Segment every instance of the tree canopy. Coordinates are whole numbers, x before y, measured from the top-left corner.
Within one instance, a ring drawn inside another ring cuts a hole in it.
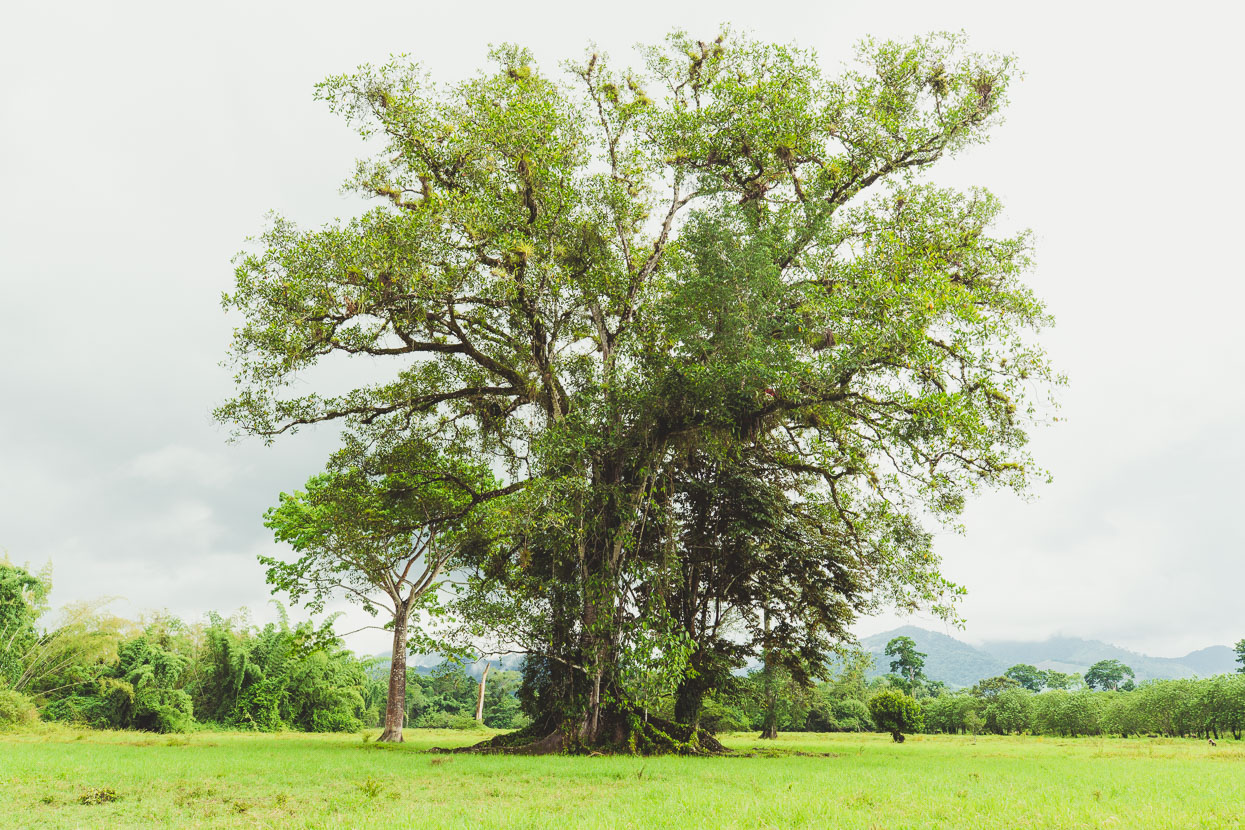
[[[1029,664],[1017,664],[1006,670],[1003,676],[1012,680],[1031,692],[1040,692],[1047,682],[1047,673]]]
[[[1084,679],[1085,684],[1091,689],[1110,690],[1118,690],[1126,677],[1131,680],[1136,676],[1132,669],[1118,660],[1110,659],[1104,659],[1094,664],[1085,672]]]
[[[643,52],[643,68],[618,68],[597,51],[546,74],[523,47],[496,47],[491,70],[447,87],[403,59],[327,79],[318,94],[377,148],[348,182],[381,205],[356,219],[307,232],[279,217],[261,238],[261,250],[241,256],[226,307],[240,316],[231,353],[239,389],[216,413],[242,433],[272,438],[314,423],[335,422],[360,444],[417,442],[437,453],[469,453],[505,480],[472,514],[490,527],[490,543],[468,551],[456,565],[471,576],[471,594],[458,608],[467,628],[528,652],[523,696],[538,729],[583,742],[623,741],[640,730],[637,702],[654,682],[679,684],[692,711],[701,697],[686,686],[763,652],[799,677],[818,675],[854,616],[889,605],[950,615],[960,589],[942,578],[922,517],[951,521],[979,486],[1025,488],[1035,467],[1024,449],[1037,395],[1056,378],[1030,335],[1049,320],[1020,277],[1029,265],[1029,236],[995,231],[1001,204],[988,191],[939,188],[920,175],[940,159],[985,139],[1005,103],[1013,71],[1011,57],[972,54],[954,34],[861,45],[856,66],[831,79],[810,51],[727,34],[705,43],[678,32]],[[338,393],[298,383],[313,366],[353,359],[391,368],[386,378]]]

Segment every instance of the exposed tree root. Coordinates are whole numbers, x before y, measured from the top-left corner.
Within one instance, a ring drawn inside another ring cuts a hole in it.
[[[537,755],[558,754],[603,755],[723,755],[732,753],[709,732],[686,725],[651,717],[647,720],[632,721],[620,719],[613,724],[613,728],[600,730],[596,740],[586,741],[583,737],[585,730],[580,726],[571,730],[557,729],[550,731],[531,727],[517,732],[504,734],[471,746],[448,749],[434,747],[431,752],[446,753]]]

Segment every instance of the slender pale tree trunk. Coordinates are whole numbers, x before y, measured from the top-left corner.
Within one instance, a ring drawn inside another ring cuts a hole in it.
[[[405,714],[405,694],[407,663],[407,640],[408,608],[399,604],[395,615],[393,644],[384,729],[378,740],[384,742],[403,742],[403,730]]]
[[[777,721],[777,692],[774,674],[775,670],[772,659],[769,642],[770,628],[770,619],[768,609],[763,611],[765,636],[764,669],[766,704],[766,710],[760,739],[774,739],[778,738]]]
[[[483,711],[487,677],[491,664],[487,662],[479,683],[477,703],[475,719],[478,723],[483,723]]]

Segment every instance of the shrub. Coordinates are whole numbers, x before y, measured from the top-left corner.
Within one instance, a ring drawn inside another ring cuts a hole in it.
[[[448,728],[462,730],[475,730],[485,728],[484,725],[475,720],[474,717],[466,715],[453,715],[449,717]]]
[[[833,702],[831,709],[839,731],[850,732],[863,732],[875,730],[875,725],[868,705],[855,698],[845,698]]]
[[[442,711],[432,711],[424,714],[419,717],[411,725],[417,728],[446,729],[450,727],[451,713]]]
[[[895,742],[904,742],[904,732],[917,732],[923,728],[923,720],[921,708],[914,699],[899,691],[888,690],[875,695],[869,702],[869,708],[874,722],[878,729],[890,732]]]
[[[750,721],[746,712],[740,707],[719,701],[714,697],[710,696],[705,698],[702,709],[700,724],[703,729],[712,733],[747,731],[750,727]]]
[[[350,712],[339,708],[327,710],[315,711],[312,716],[312,731],[321,733],[334,732],[356,732],[363,728],[363,722]]]
[[[0,689],[0,729],[20,728],[33,724],[39,717],[33,701],[25,695],[8,689]]]

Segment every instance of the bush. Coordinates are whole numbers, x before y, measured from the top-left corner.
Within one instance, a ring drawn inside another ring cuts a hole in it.
[[[18,692],[6,689],[0,689],[0,729],[6,729],[26,727],[38,721],[38,712],[32,700],[26,696]]]
[[[427,712],[416,719],[411,725],[416,728],[445,729],[450,728],[450,720],[453,716],[448,712],[440,711]]]
[[[529,727],[533,722],[532,718],[524,714],[515,714],[507,728],[513,731],[521,731]]]
[[[474,716],[462,715],[453,715],[449,717],[448,728],[460,730],[477,730],[485,728],[483,724],[475,720]]]
[[[312,716],[312,731],[320,733],[341,732],[357,732],[363,728],[363,722],[348,711],[339,708],[325,711],[315,711]]]
[[[917,732],[924,728],[921,708],[914,699],[899,691],[888,690],[875,695],[869,702],[869,708],[877,728],[881,730],[890,732],[895,742],[904,742],[904,732]]]
[[[714,697],[709,696],[704,699],[701,715],[700,726],[710,733],[747,731],[750,727],[750,721],[746,712],[740,707],[721,702]]]
[[[867,704],[855,698],[845,698],[832,703],[832,713],[838,725],[838,730],[846,732],[860,732],[873,731],[875,727],[870,710]]]

